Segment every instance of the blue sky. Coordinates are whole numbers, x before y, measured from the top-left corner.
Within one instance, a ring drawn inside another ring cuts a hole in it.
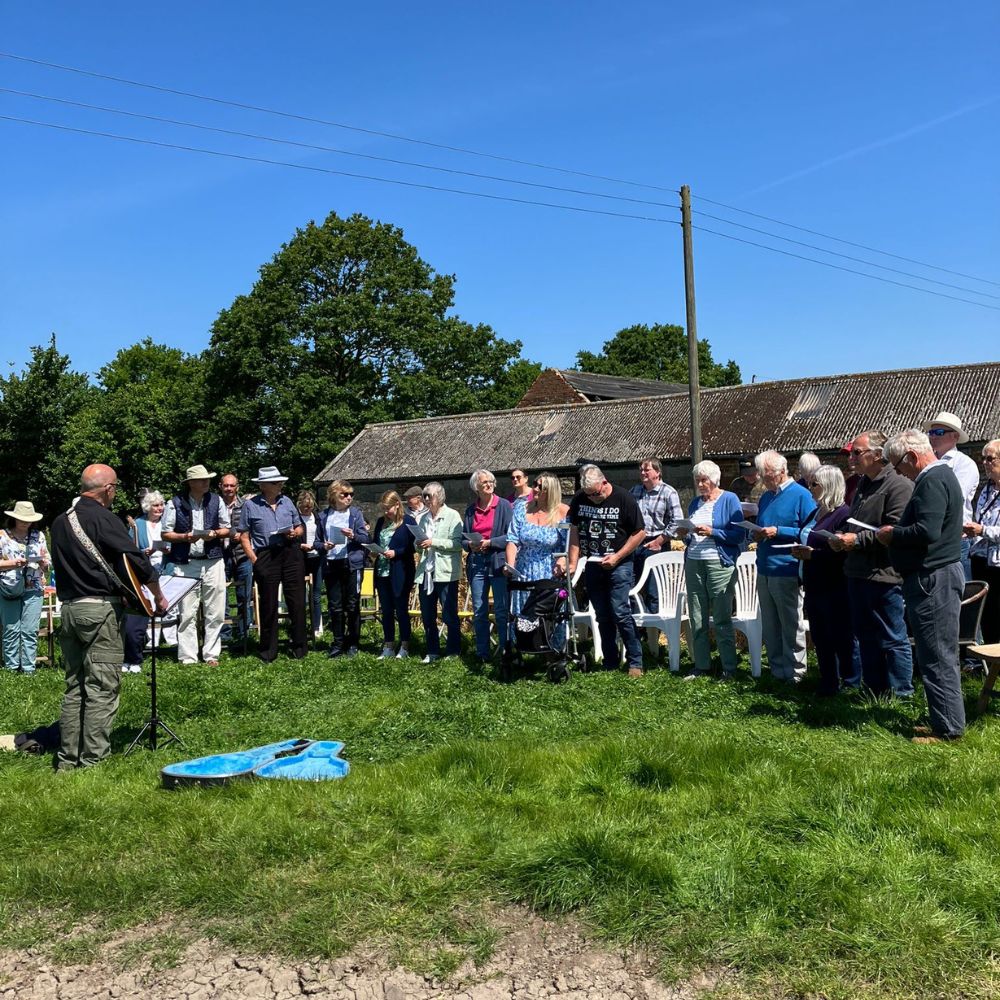
[[[382,131],[675,189],[686,182],[697,195],[971,276],[960,277],[847,247],[696,201],[695,209],[961,287],[950,288],[871,268],[695,216],[695,224],[994,307],[1000,306],[1000,70],[1000,4],[983,0],[954,5],[870,2],[550,4],[273,3],[32,5],[3,1],[2,50],[18,55]],[[132,144],[1,121],[0,333],[4,360],[18,367],[52,331],[77,368],[94,372],[121,348],[145,337],[197,352],[206,346],[213,317],[253,284],[258,267],[307,221],[357,211],[397,225],[436,270],[457,275],[457,313],[524,342],[524,356],[563,368],[628,324],[685,321],[680,227],[484,200]],[[733,357],[750,380],[997,359],[1000,312],[887,284],[695,232],[699,332],[720,360]],[[676,194],[597,182],[148,91],[0,58],[0,87],[327,146],[676,205]],[[157,124],[0,93],[0,114],[330,168],[670,219],[677,209],[540,191]]]

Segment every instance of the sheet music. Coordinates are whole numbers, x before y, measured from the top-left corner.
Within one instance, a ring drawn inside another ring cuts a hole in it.
[[[169,613],[177,603],[202,581],[198,578],[190,578],[178,576],[160,576],[159,581],[161,591],[167,602],[167,610],[164,614]],[[142,589],[144,595],[152,607],[155,607],[156,600],[149,588],[144,585]]]

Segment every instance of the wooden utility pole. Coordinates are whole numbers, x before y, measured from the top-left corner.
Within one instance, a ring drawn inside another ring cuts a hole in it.
[[[689,369],[689,393],[692,465],[699,463],[702,459],[701,413],[700,401],[698,354],[693,255],[691,224],[690,191],[688,185],[683,185],[680,190],[681,201],[687,334]]]

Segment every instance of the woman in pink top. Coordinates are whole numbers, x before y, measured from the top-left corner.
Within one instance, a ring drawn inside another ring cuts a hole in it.
[[[469,554],[467,561],[467,573],[471,591],[477,656],[482,663],[490,658],[489,596],[491,591],[501,654],[507,645],[507,584],[503,571],[508,530],[514,510],[509,502],[496,496],[496,480],[493,473],[485,469],[478,469],[470,476],[469,485],[475,499],[466,509],[463,521],[463,547]]]

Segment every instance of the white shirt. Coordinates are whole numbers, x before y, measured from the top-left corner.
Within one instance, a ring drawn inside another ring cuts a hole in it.
[[[975,461],[957,449],[953,448],[940,457],[938,461],[949,466],[958,480],[963,497],[963,524],[972,521],[972,499],[979,485],[980,477],[979,468]]]
[[[718,549],[712,536],[703,536],[696,533],[692,533],[688,551],[688,559],[720,562]],[[697,526],[706,526],[711,527],[716,500],[705,500],[698,508],[691,517],[691,522]]]
[[[201,502],[195,501],[193,497],[189,497],[192,513],[192,519],[191,530],[204,530],[206,505],[210,494],[206,493]],[[161,532],[171,532],[175,531],[176,513],[172,498],[166,503],[161,522]],[[219,529],[231,528],[231,523],[229,511],[225,503],[220,498],[219,511]],[[191,542],[190,558],[204,558],[204,539],[199,539]]]

